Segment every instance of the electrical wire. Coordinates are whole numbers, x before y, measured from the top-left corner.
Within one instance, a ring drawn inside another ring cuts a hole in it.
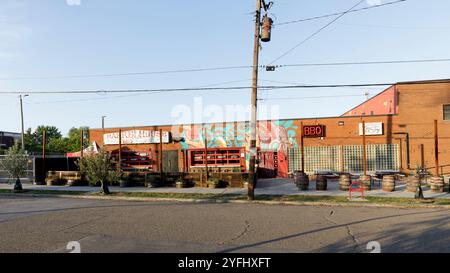
[[[199,91],[233,91],[248,90],[252,88],[251,86],[236,86],[234,87],[217,87],[195,88],[176,88],[154,89],[139,89],[117,90],[86,90],[64,91],[32,91],[28,92],[10,91],[0,91],[0,95],[5,94],[18,94],[16,95],[25,94],[87,94],[132,93],[155,93],[176,92]],[[389,83],[373,83],[351,84],[333,84],[311,85],[291,85],[259,86],[258,89],[262,90],[271,89],[269,90],[304,89],[329,88],[354,87],[378,87],[400,85],[423,85],[441,83],[450,83],[450,79],[445,79],[441,80],[419,81]],[[423,91],[426,92],[433,92],[431,91]]]
[[[181,73],[202,72],[211,71],[253,68],[250,64],[249,66],[235,66],[210,68],[188,69],[165,71],[144,72],[107,74],[78,75],[58,76],[32,77],[20,77],[0,78],[0,81],[21,80],[39,80],[62,79],[92,78],[133,76],[152,75],[162,74]],[[308,63],[292,64],[276,65],[275,68],[302,67],[307,67],[338,66],[367,65],[394,64],[426,63],[450,62],[450,58],[439,58],[437,59],[426,59],[404,60],[395,60],[373,61],[345,62],[316,63]],[[268,65],[259,65],[261,69],[267,68]]]
[[[337,21],[354,9],[366,0],[362,0],[360,1],[359,1],[349,9],[346,12],[342,13],[338,16],[323,26],[296,45],[275,59],[271,62],[269,63],[272,64],[283,58],[295,50],[299,47],[307,42]]]
[[[394,1],[376,5],[371,6],[358,9],[354,9],[350,11],[346,12],[342,12],[313,17],[296,20],[289,21],[280,23],[274,24],[274,26],[278,26],[291,24],[298,23],[315,20],[327,18],[340,15],[347,13],[353,13],[367,10],[375,8],[383,7],[384,6],[396,4],[407,1],[408,0],[401,0],[397,1]]]

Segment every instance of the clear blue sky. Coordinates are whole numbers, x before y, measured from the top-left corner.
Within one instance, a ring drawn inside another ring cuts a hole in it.
[[[178,74],[129,76],[125,77],[60,79],[10,79],[18,77],[37,77],[139,72],[224,66],[250,65],[252,61],[254,0],[231,0],[227,1],[209,0],[188,1],[140,0],[81,0],[81,5],[68,5],[72,0],[0,0],[0,91],[38,91],[175,88],[207,86],[230,81],[237,81],[220,86],[247,86],[251,84],[251,69]],[[400,4],[349,14],[275,64],[322,62],[396,60],[450,58],[450,23],[448,19],[450,0],[409,0]],[[249,92],[223,91],[206,93],[199,92],[158,94],[122,97],[115,95],[33,95],[25,99],[25,126],[34,128],[41,124],[58,126],[65,134],[71,126],[101,127],[101,115],[106,115],[106,127],[140,125],[169,124],[175,120],[171,116],[172,108],[183,103],[192,107],[194,97],[202,96],[204,105],[212,104],[225,105],[248,104],[250,100]],[[312,84],[340,83],[391,82],[411,80],[450,78],[450,63],[331,67],[282,68],[270,73],[262,71],[260,85],[275,84],[271,81]],[[302,96],[361,95],[352,97],[273,101],[260,102],[279,105],[281,118],[327,116],[339,115],[363,101],[365,90],[374,95],[383,89],[333,89],[266,91],[260,93],[260,98],[298,97]],[[319,1],[275,0],[271,13],[276,23],[346,10],[355,4],[357,0],[323,0]],[[332,19],[328,18],[302,23],[274,27],[272,43],[262,45],[261,64],[267,64]],[[16,95],[0,95],[0,130],[20,131],[19,101]],[[369,6],[366,1],[358,7]]]

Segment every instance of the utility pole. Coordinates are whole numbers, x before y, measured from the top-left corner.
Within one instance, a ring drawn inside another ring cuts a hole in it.
[[[254,200],[254,191],[257,180],[256,160],[257,152],[256,142],[257,134],[257,106],[258,82],[259,58],[260,40],[264,42],[269,42],[271,38],[271,31],[272,21],[267,14],[269,9],[273,6],[273,1],[266,4],[265,0],[256,0],[255,27],[254,39],[253,60],[252,94],[251,97],[251,110],[250,133],[250,148],[249,177],[248,200]],[[260,34],[261,28],[261,11],[263,7],[265,11],[263,31],[262,35]]]
[[[23,95],[25,96],[19,95],[20,101],[21,119],[21,144],[22,150],[25,150],[24,133],[24,123],[23,106],[23,99],[24,97],[28,97],[30,95]]]
[[[257,102],[258,82],[259,58],[260,38],[261,16],[261,0],[256,0],[255,30],[254,37],[253,62],[253,77],[252,84],[251,107],[251,112],[250,135],[250,152],[249,175],[248,200],[254,200],[254,190],[257,178],[256,175],[256,147],[257,113]]]

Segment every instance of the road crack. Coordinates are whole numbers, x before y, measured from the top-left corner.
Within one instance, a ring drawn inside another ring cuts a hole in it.
[[[220,245],[223,245],[228,244],[234,241],[238,240],[243,237],[248,233],[250,228],[250,224],[249,221],[245,220],[244,224],[244,228],[243,231],[236,236],[226,241],[221,242]]]
[[[359,244],[359,242],[355,235],[353,233],[350,227],[350,225],[346,224],[341,224],[333,220],[327,216],[324,216],[324,219],[333,224],[337,226],[345,226],[347,234],[351,239],[352,241],[354,250],[356,250],[358,248]],[[332,216],[335,214],[334,210],[333,210],[328,214],[331,216]]]

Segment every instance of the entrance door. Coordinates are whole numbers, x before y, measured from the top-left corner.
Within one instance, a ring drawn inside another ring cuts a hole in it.
[[[179,157],[178,150],[173,150],[175,151],[163,151],[163,158],[162,156],[163,162],[163,172],[168,173],[178,173],[179,171]]]
[[[278,169],[277,176],[277,177],[282,178],[288,178],[288,163],[287,159],[286,154],[282,152],[278,152],[276,157],[277,171]]]

